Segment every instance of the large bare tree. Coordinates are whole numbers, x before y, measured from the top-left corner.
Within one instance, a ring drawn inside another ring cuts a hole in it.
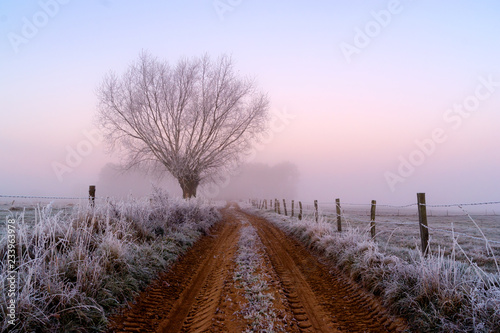
[[[269,104],[267,96],[257,90],[253,81],[247,78],[239,77],[235,71],[230,57],[224,55],[215,60],[206,55],[201,57],[181,60],[174,66],[165,61],[161,61],[144,51],[122,76],[111,73],[106,76],[97,91],[99,104],[98,109],[98,121],[112,149],[118,146],[124,155],[124,165],[128,167],[139,165],[160,165],[177,179],[182,189],[184,198],[196,196],[197,187],[203,182],[211,179],[227,165],[239,159],[243,153],[250,148],[250,142],[265,128]]]

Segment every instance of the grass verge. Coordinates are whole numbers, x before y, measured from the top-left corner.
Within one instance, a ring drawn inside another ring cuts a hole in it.
[[[133,299],[160,272],[166,269],[220,218],[218,211],[198,201],[171,200],[162,192],[156,191],[151,198],[137,201],[96,203],[95,208],[85,206],[77,207],[72,214],[53,213],[50,205],[37,210],[35,225],[24,223],[22,214],[17,214],[16,257],[17,261],[16,274],[17,289],[16,298],[16,319],[15,326],[10,325],[6,319],[8,313],[5,289],[1,291],[2,303],[0,309],[1,331],[18,332],[64,332],[100,332],[107,326],[107,317],[120,306]],[[0,241],[0,278],[5,282],[9,271],[6,264],[7,248],[7,236]]]
[[[278,319],[278,315],[273,306],[274,297],[269,291],[269,286],[267,281],[271,278],[264,272],[260,270],[264,265],[264,260],[259,251],[263,246],[257,233],[254,227],[250,225],[247,221],[242,220],[243,226],[238,244],[238,248],[236,260],[237,270],[235,271],[233,279],[244,292],[247,303],[243,305],[241,312],[250,325],[244,332],[283,332],[285,331]]]

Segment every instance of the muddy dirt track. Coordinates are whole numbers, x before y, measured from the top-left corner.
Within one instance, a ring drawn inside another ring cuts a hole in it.
[[[109,332],[241,332],[252,329],[252,319],[245,311],[245,291],[235,279],[236,257],[241,228],[244,224],[254,226],[260,239],[260,251],[264,260],[258,271],[266,279],[267,287],[266,293],[271,294],[275,332],[399,332],[404,330],[403,321],[390,319],[378,303],[335,270],[322,264],[302,245],[286,236],[282,231],[264,219],[248,214],[233,206],[223,209],[223,220],[211,230],[211,235],[201,238],[170,271],[161,275],[136,301],[132,306],[120,315],[110,319]]]

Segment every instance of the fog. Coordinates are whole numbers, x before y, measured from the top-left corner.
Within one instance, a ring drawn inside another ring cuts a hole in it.
[[[218,193],[214,197],[218,199],[231,200],[260,199],[272,199],[276,198],[283,199],[292,199],[298,197],[298,184],[300,175],[297,166],[290,162],[283,162],[272,166],[264,163],[251,163],[243,165],[237,170],[233,176],[229,176],[226,182],[215,182],[217,191],[214,191],[213,186],[208,187],[205,193]]]
[[[227,54],[232,55],[237,72],[256,81],[256,86],[269,95],[271,116],[269,135],[264,142],[255,145],[240,175],[232,173],[220,175],[218,183],[198,189],[200,196],[234,199],[250,197],[275,198],[284,197],[307,201],[311,200],[368,203],[373,199],[386,204],[415,204],[417,192],[425,192],[429,202],[436,204],[493,201],[500,201],[500,130],[500,44],[496,42],[500,33],[500,4],[495,1],[470,2],[388,1],[355,2],[321,1],[315,3],[275,1],[231,2],[222,12],[210,2],[173,2],[169,1],[129,2],[108,1],[64,2],[55,0],[50,16],[38,1],[4,1],[0,3],[0,131],[0,196],[87,196],[89,185],[97,185],[97,196],[146,196],[154,184],[165,188],[174,196],[181,195],[177,181],[168,176],[162,180],[135,172],[123,175],[113,171],[110,164],[120,164],[120,152],[107,149],[106,141],[96,132],[96,88],[110,70],[122,74],[143,49],[173,64],[183,57]]]
[[[170,174],[153,175],[139,169],[133,169],[125,170],[119,164],[109,163],[103,167],[99,173],[98,179],[96,183],[96,196],[103,197],[110,197],[119,199],[123,199],[131,197],[138,198],[148,196],[157,188],[166,191],[171,197],[178,197],[182,195],[180,187],[175,179]]]
[[[242,165],[230,173],[219,175],[215,181],[207,182],[199,187],[199,197],[215,200],[246,200],[250,198],[284,199],[292,199],[298,196],[297,189],[298,189],[299,173],[297,166],[289,162],[283,162],[272,166],[262,163],[250,163]],[[145,197],[149,195],[157,188],[167,192],[173,198],[182,196],[182,192],[177,180],[167,172],[159,174],[152,174],[140,169],[125,170],[119,164],[109,163],[100,170],[96,186],[96,196],[103,198],[107,197],[120,199]]]

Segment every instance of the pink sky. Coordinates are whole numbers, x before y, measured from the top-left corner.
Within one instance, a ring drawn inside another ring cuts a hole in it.
[[[6,1],[0,4],[0,56],[1,164],[2,195],[84,195],[89,184],[96,182],[101,168],[118,157],[104,153],[102,144],[92,144],[90,151],[60,178],[54,170],[54,163],[67,164],[68,151],[86,148],[84,131],[92,130],[96,104],[95,89],[108,70],[124,71],[143,49],[174,62],[181,56],[230,53],[242,75],[253,75],[262,89],[268,92],[274,110],[296,116],[256,155],[255,161],[271,164],[288,161],[297,165],[301,174],[298,197],[332,201],[336,196],[349,201],[368,202],[372,199],[394,204],[415,202],[416,192],[426,192],[432,201],[442,203],[499,200],[500,85],[499,6],[494,0],[475,3],[464,1],[406,1],[342,2],[320,1],[313,4],[263,1],[242,2],[221,14],[211,3],[154,1],[143,4],[132,1],[96,1],[63,3],[47,1]],[[436,129],[442,129],[446,139],[422,159],[416,141],[429,140]],[[408,160],[411,155],[418,162],[411,174],[401,176],[401,158]],[[48,18],[27,36],[26,24],[44,16]],[[360,31],[373,34],[365,45],[360,45]],[[456,104],[475,110],[462,114],[452,111]],[[348,43],[358,52],[347,57],[342,47]],[[491,93],[473,105],[477,91]],[[388,173],[401,179],[391,186],[387,180]],[[23,42],[13,42],[13,36],[25,38]],[[52,3],[49,11],[39,3]]]

